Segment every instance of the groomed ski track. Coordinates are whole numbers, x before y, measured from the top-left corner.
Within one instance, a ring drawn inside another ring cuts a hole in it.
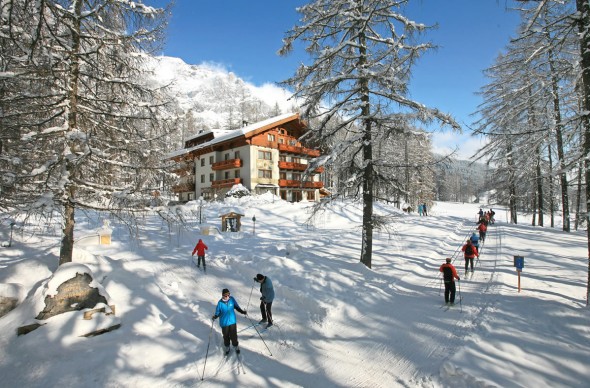
[[[239,334],[245,372],[256,374],[264,381],[267,368],[293,368],[293,381],[283,382],[284,386],[312,386],[389,387],[393,386],[422,387],[444,386],[446,360],[463,345],[466,337],[475,330],[497,301],[494,275],[502,246],[502,226],[498,223],[490,227],[475,272],[471,278],[465,277],[461,246],[477,225],[474,220],[440,218],[429,217],[408,217],[397,223],[392,233],[374,235],[374,265],[371,270],[358,263],[358,248],[344,241],[334,239],[329,230],[318,229],[294,231],[292,242],[279,242],[268,239],[247,240],[255,245],[248,254],[235,255],[231,242],[226,253],[222,252],[207,257],[208,273],[197,270],[190,255],[173,261],[163,260],[151,271],[159,290],[184,309],[174,320],[182,320],[188,328],[195,319],[208,326],[221,287],[230,289],[242,308],[247,308],[253,321],[259,320],[258,287],[247,288],[224,280],[224,271],[233,271],[247,280],[260,271],[258,268],[294,260],[301,267],[297,274],[305,278],[312,289],[317,289],[317,300],[290,287],[288,277],[282,277],[273,311],[285,323],[262,335],[273,353],[272,358],[254,329]],[[222,341],[220,330],[216,321],[204,381],[200,381],[205,357],[189,344],[186,351],[195,352],[195,364],[171,377],[194,376],[193,384],[207,386],[211,383],[237,384],[237,365],[228,365],[219,358]],[[439,308],[444,300],[439,268],[445,257],[452,257],[461,279],[458,285],[456,305],[448,310]],[[409,256],[404,249],[404,228],[405,224],[415,227],[423,225],[425,233],[424,250]],[[315,277],[314,272],[323,268],[313,253],[317,249],[334,249],[336,260],[343,260],[340,272]],[[365,303],[382,303],[382,316],[365,316],[362,309]],[[338,286],[358,288],[358,297],[352,301],[339,298]],[[289,366],[289,357],[294,352],[312,355],[306,364]],[[389,283],[380,272],[396,271],[400,267],[395,283]],[[250,324],[247,318],[238,316],[238,330]],[[349,235],[350,241],[358,240],[358,232],[351,229]],[[202,338],[198,350],[205,350],[207,338]],[[235,240],[238,246],[244,244],[246,240]],[[415,265],[408,271],[407,260]],[[389,330],[381,330],[384,320]],[[414,317],[414,321],[407,321],[404,317]],[[398,264],[398,260],[406,261],[404,265]]]

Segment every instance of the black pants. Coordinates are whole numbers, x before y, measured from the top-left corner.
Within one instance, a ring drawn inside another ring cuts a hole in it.
[[[445,295],[444,293],[445,298],[445,302],[448,303],[449,301],[453,304],[455,300],[456,288],[455,283],[454,281],[446,282],[445,280]]]
[[[205,260],[205,256],[204,255],[202,256],[198,256],[198,268],[201,264],[201,260],[203,264],[203,268],[207,267],[206,266]]]
[[[483,242],[485,242],[486,232],[481,231],[479,232],[480,240]]]
[[[262,318],[263,320],[267,320],[269,323],[273,323],[271,307],[272,309],[272,302],[268,303],[261,301],[260,307]]]
[[[224,343],[225,347],[229,347],[230,344],[230,340],[233,346],[238,346],[237,325],[233,324],[228,326],[222,327],[222,331]]]
[[[465,271],[467,271],[470,264],[471,270],[473,270],[474,264],[474,258],[467,258],[466,256],[465,261]]]

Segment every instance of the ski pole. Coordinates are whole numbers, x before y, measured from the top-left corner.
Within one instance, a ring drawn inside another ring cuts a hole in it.
[[[460,284],[460,279],[458,279],[459,293],[460,312],[462,312],[462,298]]]
[[[253,283],[251,290],[247,305],[246,311],[248,311],[251,298],[254,286],[254,285]]]
[[[268,351],[270,356],[272,356],[272,352],[270,350],[268,346],[261,335],[258,329],[248,315],[246,315],[251,324],[252,324],[258,335],[264,344]]]
[[[208,356],[208,352],[209,350],[212,332],[213,328],[214,320],[213,318],[211,321],[211,327],[209,335],[208,343],[206,352],[206,356],[203,369],[201,381],[203,381],[204,377],[205,369]]]

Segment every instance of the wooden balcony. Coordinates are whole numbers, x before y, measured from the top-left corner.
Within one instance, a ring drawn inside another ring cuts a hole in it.
[[[229,179],[213,181],[211,187],[213,188],[230,187],[236,184],[240,184],[242,182],[241,178],[231,178],[233,179]]]
[[[174,193],[189,192],[193,192],[195,188],[195,187],[194,183],[180,183],[182,184],[175,185],[171,188]]]
[[[290,162],[283,161],[279,161],[278,165],[280,169],[284,169],[302,171],[306,170],[306,169],[308,165],[306,164]]]
[[[308,168],[308,164],[296,163],[291,162],[279,161],[279,169],[293,170],[298,171],[304,171]],[[315,169],[313,173],[319,174],[324,172],[324,168],[325,167],[321,166],[316,169]]]
[[[285,144],[278,144],[278,147],[279,151],[297,154],[302,154],[307,155],[313,157],[318,157],[320,156],[320,152],[319,150],[315,150],[304,147],[293,146]]]
[[[243,163],[241,159],[229,159],[212,164],[212,170],[222,170],[242,167]]]
[[[313,182],[307,181],[293,180],[279,179],[279,186],[282,187],[286,187],[307,188],[311,188],[318,189],[323,187],[323,182]]]

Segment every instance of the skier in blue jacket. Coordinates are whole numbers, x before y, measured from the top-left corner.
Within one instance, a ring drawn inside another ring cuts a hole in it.
[[[474,246],[479,250],[479,236],[474,232],[473,231],[471,238],[470,238],[473,245]]]
[[[253,281],[260,283],[260,291],[262,295],[260,299],[261,300],[260,307],[262,318],[260,323],[268,322],[267,328],[273,325],[272,311],[271,310],[273,301],[275,296],[274,291],[273,285],[271,279],[261,274],[257,274]]]
[[[247,311],[241,309],[238,303],[230,294],[229,289],[222,289],[222,298],[218,301],[215,313],[212,318],[214,320],[220,317],[220,326],[222,330],[225,349],[225,355],[229,354],[230,348],[230,340],[237,354],[240,353],[237,331],[236,315],[235,314],[234,309],[244,315],[247,315]]]

